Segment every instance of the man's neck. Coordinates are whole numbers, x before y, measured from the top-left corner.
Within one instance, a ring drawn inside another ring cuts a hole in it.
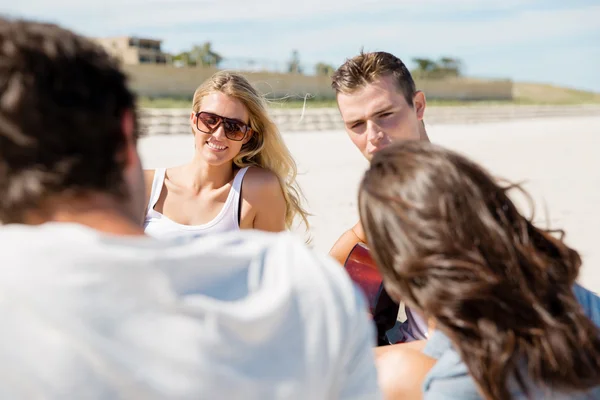
[[[419,130],[420,136],[420,140],[429,142],[430,141],[425,127],[424,121],[421,121],[421,124]]]
[[[125,210],[126,208],[115,199],[110,196],[102,194],[97,194],[81,198],[55,198],[44,202],[44,207],[39,210],[27,212],[24,219],[24,224],[35,225],[51,222],[80,224],[104,233],[115,235],[139,236],[144,234],[143,228],[130,217]]]

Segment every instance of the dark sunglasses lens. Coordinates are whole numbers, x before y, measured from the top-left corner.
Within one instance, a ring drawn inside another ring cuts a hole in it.
[[[226,136],[232,140],[239,141],[243,139],[245,135],[246,131],[246,126],[236,121],[224,120],[223,124]]]
[[[212,133],[213,129],[218,125],[220,119],[216,116],[210,114],[204,113],[200,113],[197,119],[197,129],[205,133]]]

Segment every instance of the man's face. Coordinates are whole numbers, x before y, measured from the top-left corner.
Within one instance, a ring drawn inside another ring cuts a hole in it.
[[[365,86],[350,94],[338,93],[337,98],[338,106],[348,134],[351,140],[366,158],[370,161],[375,152],[396,140],[417,140],[426,136],[422,131],[422,120],[425,108],[425,98],[422,92],[418,92],[414,95],[412,108],[407,102],[404,96],[398,89],[392,76],[385,76]]]

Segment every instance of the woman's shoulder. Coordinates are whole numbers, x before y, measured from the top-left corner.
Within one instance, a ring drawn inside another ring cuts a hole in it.
[[[435,331],[429,340],[438,341],[437,350],[429,353],[438,360],[426,375],[422,386],[425,400],[443,400],[457,398],[468,400],[478,400],[482,399],[476,384],[463,360],[452,344],[449,338],[439,331]],[[522,373],[525,378],[525,384],[528,388],[532,397],[536,399],[559,400],[573,400],[597,398],[600,393],[600,385],[589,392],[577,394],[573,393],[567,394],[554,391],[548,388],[537,386],[527,377],[527,371],[523,367]],[[508,379],[508,388],[514,399],[522,399],[526,397],[516,379],[513,377]]]
[[[431,400],[457,398],[468,400],[480,400],[481,398],[474,381],[471,377],[466,366],[462,361],[460,356],[451,346],[437,354],[437,361],[426,376],[423,383],[424,399]]]
[[[269,194],[274,195],[281,195],[281,185],[278,176],[273,172],[264,168],[252,166],[248,168],[244,177],[243,185],[244,197],[250,198],[255,197],[262,197]]]
[[[260,167],[255,166],[251,166],[247,168],[246,174],[244,178],[245,182],[251,182],[256,185],[270,185],[279,184],[279,179],[275,173],[268,169]]]
[[[269,170],[262,168],[252,166],[246,172],[241,191],[243,200],[247,203],[249,207],[253,209],[258,213],[266,213],[273,215],[285,214],[286,206],[286,202],[282,187],[276,174]]]

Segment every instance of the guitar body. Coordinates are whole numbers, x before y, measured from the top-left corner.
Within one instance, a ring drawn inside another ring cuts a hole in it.
[[[389,296],[383,287],[382,278],[374,262],[366,245],[362,243],[358,243],[354,247],[344,263],[344,267],[350,277],[362,290],[367,299],[370,312],[377,328],[378,339],[378,346],[391,344],[386,333],[395,326],[397,319],[399,308],[399,304],[395,303]]]
[[[365,244],[359,243],[354,246],[344,264],[344,268],[354,282],[361,288],[367,299],[371,314],[374,313],[379,297],[383,291],[382,278],[368,249]]]

